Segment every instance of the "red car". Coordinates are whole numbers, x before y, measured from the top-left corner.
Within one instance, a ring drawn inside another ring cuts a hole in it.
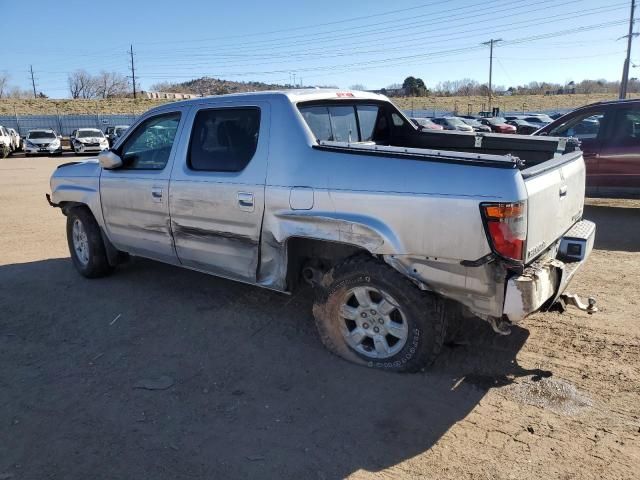
[[[430,119],[426,118],[411,118],[410,120],[417,126],[422,129],[433,130],[443,130],[444,127],[434,122]]]
[[[500,117],[491,117],[487,118],[480,118],[479,121],[483,124],[489,126],[494,133],[515,134],[517,130],[515,126],[507,124],[507,119]]]
[[[560,117],[550,124],[537,131],[534,135],[544,135],[579,138],[581,143],[587,171],[587,193],[599,195],[640,195],[640,100],[634,100],[619,100],[596,103],[580,108]]]

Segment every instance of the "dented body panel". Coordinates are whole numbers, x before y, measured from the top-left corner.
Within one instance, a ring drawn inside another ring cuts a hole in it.
[[[94,161],[60,167],[51,178],[53,203],[75,202],[88,205],[110,242],[121,251],[286,292],[293,288],[288,276],[292,261],[289,245],[296,238],[349,246],[370,252],[412,280],[420,288],[431,290],[460,303],[483,318],[508,316],[516,320],[540,307],[558,291],[557,264],[534,274],[526,270],[519,274],[492,252],[479,209],[482,202],[527,202],[532,191],[548,194],[555,188],[539,175],[527,180],[520,169],[523,162],[510,155],[487,154],[482,151],[483,138],[474,143],[479,151],[460,153],[422,148],[403,149],[372,144],[319,144],[298,109],[298,103],[329,100],[337,102],[356,100],[388,103],[386,97],[356,91],[345,97],[329,90],[298,90],[212,97],[162,106],[145,113],[114,145],[116,152],[146,119],[166,112],[181,112],[180,122],[166,167],[158,171],[104,170]],[[193,171],[187,161],[194,119],[201,109],[254,108],[261,110],[256,152],[244,169],[238,172]],[[564,181],[563,167],[570,175],[571,196],[564,202],[566,215],[580,217],[582,211],[584,166],[581,155],[575,151],[568,167],[556,158],[559,167],[543,174]],[[555,218],[554,230],[538,235],[545,247],[527,252],[527,264],[549,251],[571,225],[564,216]],[[535,228],[543,228],[540,218],[553,212],[530,212]],[[517,295],[528,289],[537,293]]]

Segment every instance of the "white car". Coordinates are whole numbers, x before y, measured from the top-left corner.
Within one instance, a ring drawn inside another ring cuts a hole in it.
[[[62,154],[62,147],[60,139],[54,130],[48,129],[36,129],[28,131],[24,144],[24,148],[25,156],[43,154]]]
[[[10,134],[6,128],[0,125],[0,158],[4,158],[10,154],[13,150],[13,142],[12,138]]]
[[[16,130],[12,128],[7,129],[12,141],[12,151],[18,151],[22,149],[22,140],[20,135]]]
[[[82,128],[73,132],[71,139],[71,146],[73,151],[78,155],[90,152],[99,152],[109,148],[109,143],[107,138],[101,130],[94,128]]]

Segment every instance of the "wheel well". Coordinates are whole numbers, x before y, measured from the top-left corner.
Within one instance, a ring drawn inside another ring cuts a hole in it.
[[[292,237],[287,242],[287,285],[289,291],[295,291],[303,281],[302,274],[302,270],[306,267],[310,266],[323,272],[329,271],[335,265],[342,262],[345,258],[360,254],[365,254],[371,256],[370,252],[363,248],[350,244],[308,238]]]
[[[70,201],[63,201],[58,204],[62,212],[65,216],[67,216],[70,210],[77,208],[86,208],[93,216],[93,213],[89,207],[85,204],[80,202]]]

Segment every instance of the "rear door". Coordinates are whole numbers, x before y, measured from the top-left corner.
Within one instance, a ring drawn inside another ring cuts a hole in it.
[[[623,104],[611,110],[611,120],[607,125],[606,133],[603,137],[598,163],[599,185],[601,193],[640,193],[640,104],[631,104],[627,106]]]
[[[527,240],[525,258],[525,264],[531,261],[566,232],[582,216],[585,191],[585,165],[579,152],[565,154],[574,160],[566,161],[562,157],[553,159],[543,164],[531,168],[522,172],[528,196],[527,209]],[[537,171],[541,173],[531,174]]]
[[[264,209],[264,196],[267,165],[269,132],[269,104],[264,101],[223,106],[202,105],[195,108],[189,119],[190,136],[178,156],[171,176],[170,195],[171,222],[177,256],[182,264],[196,269],[223,276],[250,282],[256,282],[261,228]]]

